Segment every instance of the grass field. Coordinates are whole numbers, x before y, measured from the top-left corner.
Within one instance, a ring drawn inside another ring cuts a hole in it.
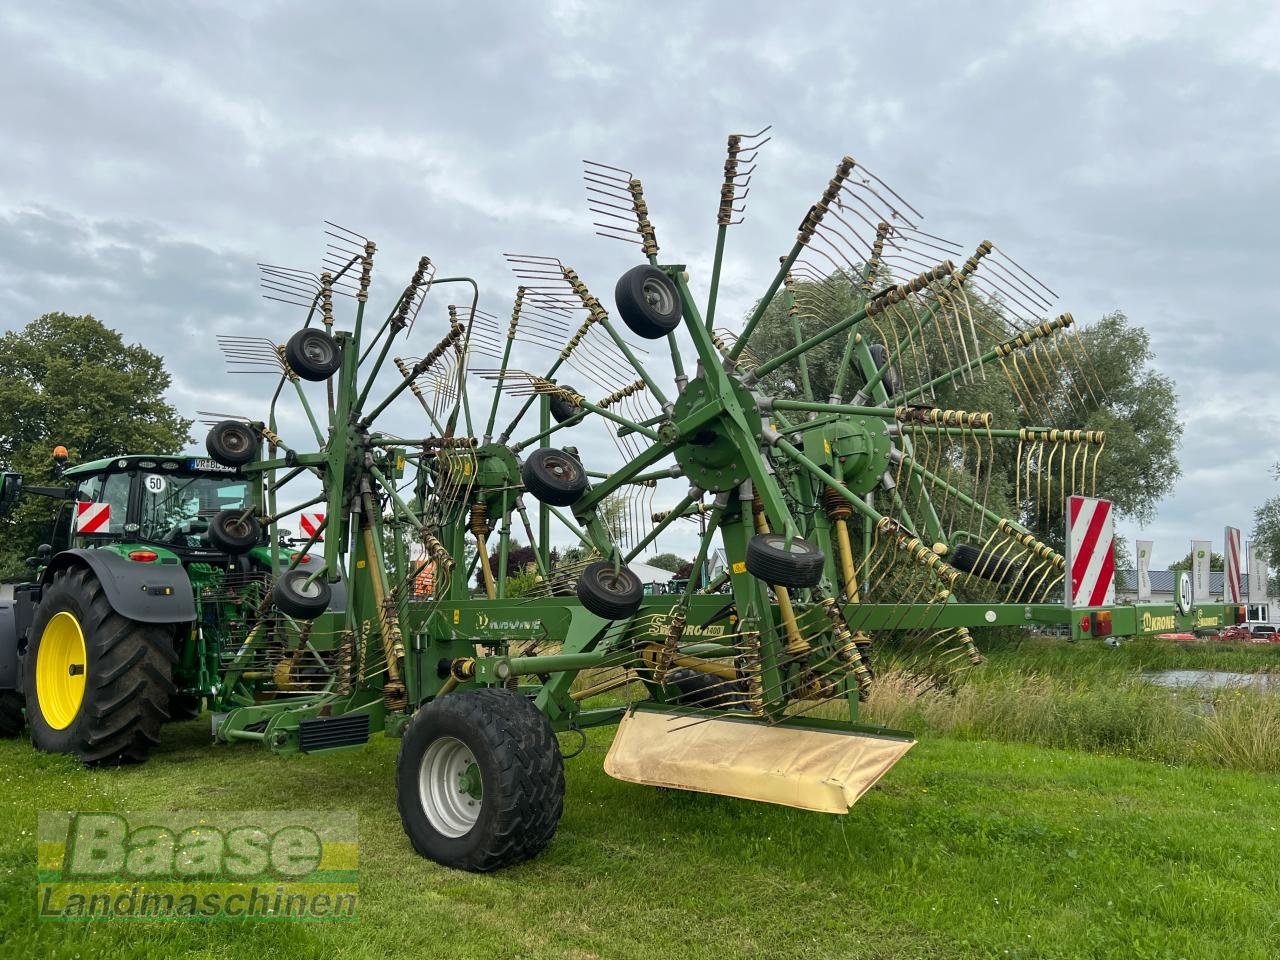
[[[415,857],[400,831],[392,781],[396,743],[379,737],[365,749],[326,757],[276,758],[253,746],[211,748],[204,719],[167,728],[165,741],[144,767],[88,772],[65,758],[37,754],[22,742],[0,742],[0,808],[8,813],[0,847],[0,957],[373,958],[377,957],[724,958],[747,957],[930,958],[988,957],[1271,958],[1280,955],[1280,777],[1268,774],[966,738],[927,737],[844,818],[616,783],[600,771],[611,731],[595,731],[584,755],[567,763],[568,794],[561,829],[547,852],[532,863],[489,877],[452,872]],[[35,824],[37,810],[138,810],[153,809],[355,809],[360,819],[360,917],[353,923],[99,923],[92,926],[39,922],[35,916]],[[1070,666],[1080,676],[1108,683],[1134,669],[1132,662],[1104,659],[1095,647]],[[1030,667],[1077,653],[1048,649],[1022,651]],[[992,667],[1008,670],[1001,653]]]

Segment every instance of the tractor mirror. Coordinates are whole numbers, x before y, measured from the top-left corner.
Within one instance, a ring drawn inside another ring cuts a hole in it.
[[[20,498],[23,487],[23,478],[21,474],[7,471],[0,474],[0,516],[7,515]]]

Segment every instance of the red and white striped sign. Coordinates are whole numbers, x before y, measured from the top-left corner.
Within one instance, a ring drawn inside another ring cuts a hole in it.
[[[1224,603],[1233,604],[1242,603],[1241,574],[1241,533],[1239,529],[1227,526],[1225,530],[1224,542],[1225,552],[1223,599]]]
[[[110,513],[110,503],[77,502],[76,506],[75,525],[76,532],[82,534],[98,534],[107,533],[109,529]]]
[[[326,514],[319,512],[303,512],[300,516],[299,524],[302,535],[309,539],[314,536],[319,541],[323,541],[323,534],[321,528],[325,520]]]
[[[1075,608],[1109,605],[1115,603],[1113,511],[1111,501],[1071,495],[1068,501],[1068,526],[1065,562],[1070,577],[1069,588],[1066,592],[1067,606]]]

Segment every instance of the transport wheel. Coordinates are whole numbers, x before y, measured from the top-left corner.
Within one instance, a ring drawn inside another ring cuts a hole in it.
[[[579,404],[571,403],[559,394],[551,394],[549,401],[549,412],[556,423],[563,423],[582,413],[583,409]],[[566,389],[576,394],[576,389],[571,386],[564,385]]]
[[[521,476],[527,490],[538,500],[553,506],[570,506],[580,498],[587,488],[587,478],[579,460],[565,451],[554,448],[541,448],[532,452],[521,467]]]
[[[547,719],[522,695],[509,689],[485,688],[447,694],[418,709],[406,729],[397,761],[397,802],[404,828],[416,852],[443,865],[476,872],[493,871],[534,857],[550,842],[562,813],[564,790],[563,764],[558,743]]]
[[[211,458],[220,464],[230,467],[238,467],[253,461],[258,455],[258,439],[256,434],[246,423],[236,420],[225,420],[213,425],[206,438],[206,448]]]
[[[335,339],[321,329],[305,328],[292,335],[286,344],[285,357],[289,367],[303,379],[315,382],[327,380],[341,367],[341,351]]]
[[[624,564],[616,569],[612,560],[601,560],[589,564],[580,574],[576,587],[577,596],[587,610],[607,620],[617,620],[631,618],[639,608],[643,599],[643,585],[636,574]]]
[[[901,379],[900,372],[896,365],[891,365],[880,380],[885,389],[887,395],[890,399],[901,390]],[[877,343],[872,343],[869,348],[870,355],[877,369],[885,366],[889,359],[888,349],[884,345]]]
[[[331,588],[323,573],[309,583],[312,574],[306,570],[296,568],[282,572],[272,589],[273,602],[278,609],[296,619],[311,620],[321,615],[328,608],[331,598]]]
[[[262,535],[262,528],[256,517],[247,514],[243,508],[228,508],[218,512],[209,523],[209,528],[206,535],[211,546],[218,550],[233,555],[239,555],[247,552],[260,542]]]
[[[25,725],[23,713],[23,698],[21,694],[15,691],[0,691],[0,737],[7,738],[15,737],[21,733]]]
[[[784,535],[777,533],[765,533],[754,535],[747,545],[745,561],[747,571],[765,583],[792,588],[804,588],[817,586],[823,573],[824,556],[816,544],[795,536],[788,547]]]
[[[136,622],[113,611],[96,576],[86,568],[73,568],[56,573],[35,614],[30,633],[31,640],[23,662],[26,711],[34,746],[43,751],[72,754],[87,764],[113,765],[145,760],[150,748],[158,742],[161,724],[169,718],[168,705],[175,691],[171,678],[175,654],[171,626]]]
[[[620,316],[629,329],[640,337],[652,340],[664,337],[679,325],[683,313],[677,286],[665,272],[654,266],[646,264],[629,269],[618,281],[615,290],[615,302]]]

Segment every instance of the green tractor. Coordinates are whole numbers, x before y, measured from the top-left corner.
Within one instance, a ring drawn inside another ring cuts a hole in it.
[[[175,455],[127,455],[66,467],[66,450],[55,449],[55,470],[63,486],[27,487],[18,473],[4,473],[0,483],[0,512],[8,512],[25,493],[60,499],[50,539],[27,561],[37,575],[13,588],[13,601],[0,605],[0,735],[15,736],[27,725],[38,749],[71,754],[92,765],[143,761],[167,721],[195,717],[206,700],[215,710],[228,702],[253,699],[261,686],[275,687],[279,678],[240,677],[228,687],[222,666],[233,630],[261,606],[283,603],[305,618],[324,614],[333,596],[323,579],[304,596],[290,596],[278,570],[298,555],[278,542],[271,543],[255,515],[262,505],[262,483],[212,459]]]

